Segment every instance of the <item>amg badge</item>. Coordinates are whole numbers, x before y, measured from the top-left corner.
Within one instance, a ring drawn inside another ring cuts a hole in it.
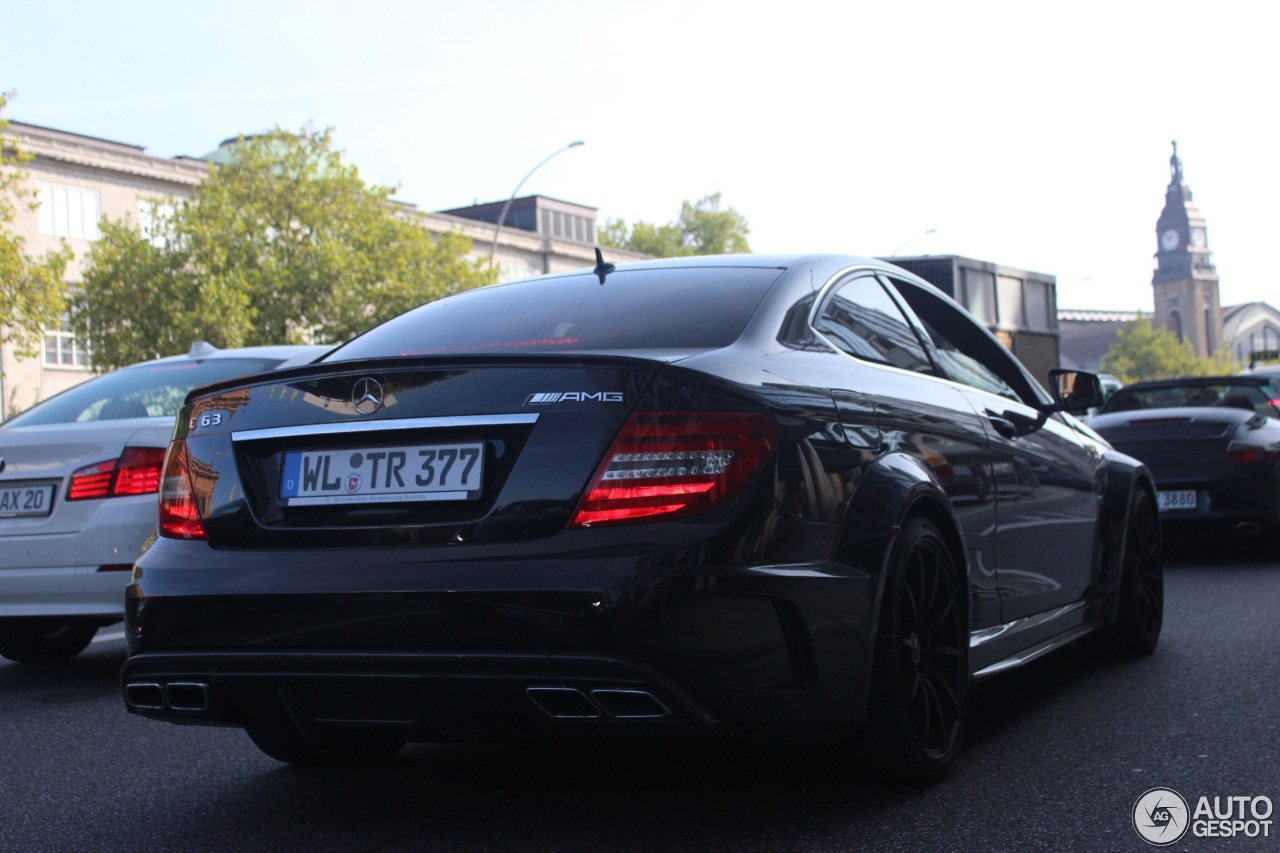
[[[623,392],[543,392],[529,395],[524,404],[525,406],[554,404],[564,402],[582,402],[595,401],[607,403],[618,403],[623,402]]]

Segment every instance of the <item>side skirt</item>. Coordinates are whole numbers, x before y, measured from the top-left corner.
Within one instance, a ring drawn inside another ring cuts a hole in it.
[[[1057,649],[1102,626],[1104,622],[1086,602],[1078,602],[993,627],[970,632],[970,662],[975,669],[970,677],[975,681],[1024,665]]]

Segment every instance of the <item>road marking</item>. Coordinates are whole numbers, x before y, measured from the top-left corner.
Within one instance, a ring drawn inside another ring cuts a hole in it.
[[[124,639],[126,635],[124,631],[119,631],[106,634],[100,633],[93,638],[92,643],[103,642]]]

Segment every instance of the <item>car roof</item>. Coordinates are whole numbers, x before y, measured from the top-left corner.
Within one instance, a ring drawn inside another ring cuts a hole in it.
[[[195,361],[241,358],[265,358],[286,361],[309,355],[317,357],[335,347],[331,345],[275,345],[220,349],[199,341],[193,344],[192,348],[188,353],[160,358],[128,365],[122,370],[138,366]]]
[[[904,275],[916,278],[912,273],[893,266],[891,262],[867,257],[832,253],[763,254],[742,253],[734,254],[685,256],[652,259],[615,264],[614,271],[704,268],[749,268],[785,270],[801,264],[837,264],[851,266],[871,266],[891,269]],[[503,284],[526,284],[555,278],[588,274],[593,272],[591,266],[577,269],[508,282]]]

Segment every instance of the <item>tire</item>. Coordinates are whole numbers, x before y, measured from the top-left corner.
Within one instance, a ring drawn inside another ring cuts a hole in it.
[[[352,766],[374,764],[388,760],[404,747],[404,741],[320,741],[307,738],[291,727],[274,727],[270,728],[249,728],[247,733],[252,742],[265,754],[278,761],[291,764],[315,766]]]
[[[944,777],[959,750],[966,722],[969,684],[967,591],[948,545],[936,526],[925,518],[913,517],[903,526],[891,562],[884,593],[878,630],[868,714],[870,745],[887,763],[885,768],[893,777],[910,782],[936,782]]]
[[[63,662],[76,656],[87,647],[98,631],[99,623],[93,622],[19,618],[0,620],[0,656],[19,663],[38,664]]]
[[[1128,525],[1126,530],[1117,616],[1114,622],[1082,638],[1079,643],[1086,651],[1108,655],[1143,656],[1151,654],[1156,648],[1162,628],[1163,614],[1163,569],[1159,516],[1150,493],[1141,487],[1135,487],[1131,498]]]

